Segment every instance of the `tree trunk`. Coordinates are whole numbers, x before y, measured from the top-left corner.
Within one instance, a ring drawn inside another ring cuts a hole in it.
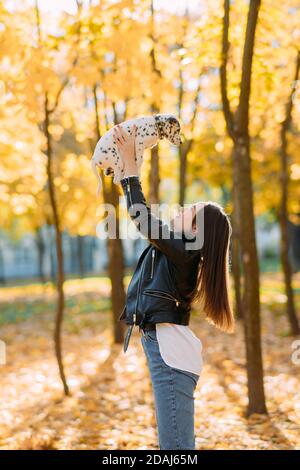
[[[185,202],[186,190],[186,179],[188,162],[187,157],[192,147],[193,139],[186,139],[183,143],[179,149],[179,156],[180,160],[179,169],[179,202],[180,206],[184,206]],[[195,112],[191,122],[192,130],[193,130],[196,113]]]
[[[156,146],[151,149],[151,159],[149,175],[149,190],[148,199],[150,204],[158,204],[159,198],[159,186],[160,182],[159,171],[159,165],[158,146]]]
[[[182,144],[182,145],[179,149],[179,156],[180,160],[179,169],[179,204],[182,208],[183,207],[185,202],[186,182],[187,166],[187,152],[186,145]]]
[[[265,398],[263,380],[263,369],[261,343],[260,310],[259,285],[259,269],[255,235],[255,226],[253,206],[253,199],[250,162],[249,138],[246,135],[244,139],[240,137],[237,141],[234,147],[233,157],[239,181],[237,189],[239,196],[236,208],[240,227],[240,239],[242,254],[244,277],[244,292],[243,299],[247,365],[248,389],[248,395],[249,401],[247,414],[258,413],[266,413]],[[247,213],[247,217],[242,215]]]
[[[38,270],[39,276],[41,283],[45,283],[45,278],[43,266],[44,266],[45,250],[45,244],[43,238],[42,232],[39,226],[35,231],[36,235],[36,243],[38,255]]]
[[[51,136],[49,131],[50,119],[48,107],[48,96],[46,92],[45,99],[45,116],[44,129],[47,145],[47,167],[48,187],[51,207],[53,215],[53,219],[55,230],[57,265],[56,287],[57,289],[57,305],[54,334],[54,338],[55,352],[58,364],[60,376],[62,381],[65,395],[70,395],[69,390],[64,371],[61,341],[61,330],[63,319],[65,298],[64,300],[64,287],[63,289],[64,279],[63,252],[62,245],[62,234],[60,228],[60,223],[58,211],[54,184],[53,180],[52,159],[53,156],[52,151],[52,145]]]
[[[122,241],[119,237],[120,224],[119,223],[119,192],[112,178],[108,178],[109,183],[107,185],[105,180],[100,173],[102,180],[102,189],[104,203],[113,205],[115,209],[116,219],[116,238],[112,238],[108,235],[107,249],[108,251],[108,270],[111,282],[111,287],[112,291],[111,295],[112,299],[113,325],[114,339],[115,343],[122,344],[124,340],[124,324],[118,320],[125,303],[124,274],[124,262]],[[97,86],[95,85],[93,89],[93,93],[95,116],[95,125],[97,141],[101,138],[100,129],[100,123],[98,111]],[[117,118],[114,105],[113,108],[115,121],[117,124]]]
[[[0,284],[4,285],[6,284],[5,275],[4,259],[3,254],[3,250],[1,246],[0,247]]]
[[[80,235],[77,235],[76,239],[77,243],[77,251],[78,269],[78,273],[81,279],[82,278],[83,278],[85,273],[84,258],[84,237]]]
[[[159,204],[159,187],[160,183],[159,170],[159,140],[157,145],[150,149],[151,154],[150,167],[149,176],[148,174],[149,182],[149,192],[148,196],[149,204]],[[158,66],[156,59],[156,53],[155,48],[157,41],[155,30],[155,15],[154,2],[155,1],[151,0],[150,5],[150,31],[149,38],[151,41],[152,46],[150,52],[151,69],[154,77],[159,82],[162,78],[162,73]],[[152,97],[152,101],[150,109],[151,114],[154,115],[159,112],[159,104],[157,104],[156,96]]]
[[[51,281],[54,286],[56,283],[56,271],[55,260],[54,245],[52,237],[52,234],[51,225],[48,226],[49,238],[49,251],[50,259],[51,277]]]
[[[231,217],[232,231],[232,273],[234,281],[235,306],[236,318],[240,319],[244,318],[243,305],[242,299],[241,278],[240,252],[240,245],[237,226],[237,217],[234,209]]]
[[[288,235],[288,196],[289,176],[288,147],[287,136],[292,120],[293,96],[294,90],[291,91],[286,107],[286,115],[281,127],[281,144],[280,155],[281,171],[280,175],[281,191],[281,200],[279,212],[279,220],[281,235],[280,254],[282,267],[284,276],[285,288],[287,300],[287,313],[292,335],[296,336],[300,334],[299,322],[297,317],[292,286],[292,270],[288,254],[290,241]],[[300,51],[299,51],[296,59],[295,82],[296,83],[299,76],[300,60]]]
[[[124,339],[124,330],[123,326],[119,320],[120,313],[124,307],[125,301],[125,293],[123,280],[124,278],[124,262],[122,241],[119,236],[120,227],[118,214],[119,206],[119,193],[111,177],[105,191],[105,202],[113,205],[116,210],[116,238],[108,237],[107,247],[108,251],[108,271],[111,282],[111,290],[113,319],[114,339],[116,343],[122,344]]]
[[[244,311],[242,295],[241,282],[240,244],[240,231],[238,215],[237,207],[238,201],[238,190],[237,192],[238,177],[236,169],[234,165],[232,166],[233,182],[232,188],[233,210],[231,219],[232,225],[232,266],[234,283],[235,291],[235,304],[236,318],[240,319],[244,318]],[[233,162],[233,153],[232,155],[232,164]]]
[[[179,204],[182,208],[185,202],[186,186],[187,162],[187,157],[189,146],[186,141],[178,148],[179,162]],[[179,74],[179,94],[178,98],[179,118],[181,117],[183,101],[184,91],[184,75],[180,67]],[[185,47],[181,42],[180,47]]]
[[[228,37],[229,25],[230,1],[224,0],[223,36],[222,41],[222,60],[220,71],[221,92],[224,116],[228,133],[233,142],[233,184],[236,197],[234,195],[234,210],[236,214],[236,222],[235,226],[238,230],[242,256],[242,261],[244,276],[244,289],[242,305],[243,306],[247,364],[248,396],[249,400],[247,414],[258,413],[267,413],[265,398],[263,378],[263,366],[261,344],[260,311],[259,284],[259,269],[255,233],[255,226],[253,202],[253,192],[251,174],[250,141],[249,134],[249,104],[250,98],[252,62],[254,51],[255,34],[260,4],[260,0],[252,0],[249,4],[247,24],[242,63],[242,73],[238,108],[234,115],[231,111],[227,90],[227,78],[226,69],[228,57],[229,43]]]
[[[151,154],[150,161],[150,168],[148,177],[149,179],[149,192],[148,196],[149,204],[159,204],[159,186],[160,182],[159,171],[159,140],[157,145],[150,149]],[[153,104],[151,107],[151,115],[158,113],[158,108]]]
[[[179,148],[179,205],[184,207],[186,192],[186,179],[188,162],[187,158],[192,146],[193,141],[193,137],[190,139],[185,139],[183,143]],[[185,88],[184,81],[184,71],[180,61],[179,78],[178,101],[178,118],[181,119],[184,101],[184,92]],[[190,21],[189,12],[189,5],[186,5],[184,17],[184,21],[182,34],[183,40],[177,44],[177,49],[185,49],[185,40],[189,35],[188,26]],[[194,108],[189,124],[191,133],[193,136],[194,127],[196,122],[197,112],[198,111],[200,84],[200,76],[198,80],[198,85],[195,91]]]

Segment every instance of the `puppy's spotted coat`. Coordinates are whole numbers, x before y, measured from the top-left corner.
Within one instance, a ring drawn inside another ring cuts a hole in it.
[[[125,121],[119,124],[126,133],[131,134],[133,125],[137,125],[135,146],[136,152],[136,161],[139,173],[142,164],[144,149],[153,147],[157,144],[159,139],[167,138],[174,145],[179,146],[182,142],[180,131],[180,124],[177,118],[171,114],[157,114],[153,116],[142,116]],[[122,159],[113,135],[114,126],[100,138],[95,148],[93,156],[91,160],[92,169],[96,176],[99,182],[98,186],[97,195],[99,195],[102,184],[101,178],[98,172],[97,167],[104,170],[104,175],[113,175],[113,181],[116,185],[124,176],[124,169]]]

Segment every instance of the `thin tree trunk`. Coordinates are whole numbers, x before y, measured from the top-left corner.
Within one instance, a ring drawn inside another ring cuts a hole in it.
[[[237,172],[233,164],[232,170],[233,178],[232,195],[233,201],[232,224],[232,268],[234,281],[235,293],[235,302],[236,316],[238,320],[244,318],[244,305],[242,297],[241,280],[241,272],[240,253],[241,249],[240,244],[240,231],[238,215],[237,209],[238,199],[237,183],[238,177]],[[233,162],[233,154],[232,156],[232,164]]]
[[[187,158],[190,151],[192,147],[193,141],[193,139],[186,139],[182,144],[179,149],[179,157],[180,161],[179,168],[179,204],[180,206],[184,206],[186,197],[186,179],[188,164],[188,160]]]
[[[80,235],[77,235],[76,239],[77,243],[77,253],[78,267],[78,271],[80,278],[83,278],[85,273],[84,260],[84,237]]]
[[[62,234],[60,228],[60,223],[53,179],[52,160],[53,155],[52,150],[52,145],[51,136],[49,131],[50,119],[48,105],[48,95],[46,92],[45,99],[45,116],[44,129],[47,145],[47,167],[48,187],[51,207],[53,215],[53,219],[55,230],[56,249],[57,259],[57,277],[56,281],[57,295],[57,307],[54,334],[54,338],[55,352],[58,364],[60,376],[62,381],[65,395],[70,395],[69,390],[64,371],[61,341],[61,330],[63,319],[65,299],[64,298],[64,291],[63,287],[64,283],[64,270],[63,261],[62,238]]]
[[[186,189],[186,178],[188,167],[188,155],[192,147],[193,141],[193,137],[191,139],[185,139],[183,143],[179,148],[179,205],[183,207],[185,203]],[[194,105],[194,109],[190,121],[190,125],[191,135],[193,136],[194,129],[196,121],[197,114],[199,101],[200,83],[200,78],[199,76],[197,88],[195,92]],[[183,106],[184,96],[184,75],[181,67],[179,70],[179,94],[178,99],[179,119],[181,119]],[[185,25],[183,29],[183,40],[178,46],[179,49],[185,47],[185,38],[187,34],[188,30],[189,18],[189,7],[187,6],[185,10]]]
[[[258,413],[267,413],[265,398],[263,376],[263,367],[261,343],[260,308],[259,287],[259,269],[255,233],[255,226],[253,202],[253,192],[251,176],[250,142],[249,133],[249,106],[251,83],[251,74],[254,49],[255,34],[260,4],[260,0],[253,0],[249,3],[249,7],[243,55],[239,102],[236,114],[232,114],[228,97],[226,68],[228,57],[229,43],[228,39],[229,23],[230,1],[224,0],[223,36],[222,45],[222,61],[220,69],[222,103],[228,133],[233,142],[233,179],[234,189],[237,193],[234,199],[234,210],[236,214],[241,248],[244,277],[244,286],[243,305],[247,366],[248,396],[249,400],[247,414]]]
[[[288,205],[289,167],[289,163],[287,135],[291,125],[292,120],[293,98],[293,94],[294,90],[291,91],[286,107],[286,115],[281,127],[281,144],[280,155],[281,171],[280,175],[281,189],[281,200],[279,212],[279,219],[281,234],[280,253],[283,272],[284,276],[286,296],[287,298],[287,314],[291,330],[291,334],[295,336],[300,334],[299,322],[297,317],[294,299],[292,283],[292,270],[288,254],[290,242],[288,235]],[[299,51],[296,59],[295,82],[298,80],[300,64],[300,51]]]
[[[48,230],[49,236],[48,241],[49,239],[49,246],[50,266],[50,271],[51,269],[50,275],[51,281],[54,286],[56,283],[56,273],[55,262],[54,245],[52,237],[52,231],[51,229],[52,225],[48,225]]]
[[[237,197],[237,193],[235,189],[235,184],[233,184],[231,189],[231,193],[229,193],[229,198],[227,195],[228,192],[222,187],[223,193],[224,194],[223,201],[225,205],[229,202],[230,196],[233,202],[233,210],[231,214],[230,220],[232,228],[232,233],[230,245],[231,263],[231,270],[233,278],[234,286],[235,303],[234,310],[236,319],[240,320],[244,317],[244,313],[242,297],[241,272],[240,248],[239,235],[238,222],[238,218],[235,210],[234,209],[236,206],[235,198]]]
[[[238,201],[237,206],[244,275],[244,297],[245,319],[244,323],[246,342],[248,389],[249,404],[248,409],[248,415],[255,413],[267,413],[265,398],[263,376],[264,378],[261,342],[260,307],[259,286],[259,268],[255,234],[255,227],[251,173],[250,143],[249,132],[249,102],[250,98],[252,62],[254,51],[255,34],[260,4],[260,0],[252,0],[249,5],[247,25],[243,57],[242,73],[239,104],[235,117],[234,129],[235,133],[233,159],[237,174],[237,181]]]
[[[116,343],[122,343],[124,338],[124,330],[120,321],[118,321],[120,313],[121,312],[125,302],[125,293],[123,279],[124,281],[124,262],[122,241],[119,236],[119,231],[120,227],[118,214],[119,202],[119,194],[115,184],[113,183],[113,179],[110,177],[109,186],[106,190],[105,202],[113,205],[116,210],[116,238],[108,237],[108,271],[111,281],[112,295],[111,293],[112,303],[114,338]]]
[[[150,169],[148,177],[149,179],[149,190],[148,199],[150,204],[158,204],[159,202],[159,187],[160,183],[159,168],[159,161],[158,146],[154,146],[156,147],[151,148],[150,153],[151,151]]]
[[[116,238],[109,238],[108,241],[109,264],[108,265],[109,273],[112,285],[112,307],[113,315],[114,337],[116,343],[122,343],[124,336],[124,330],[123,326],[119,320],[119,316],[125,303],[124,272],[124,264],[123,245],[119,235],[120,235],[119,204],[119,189],[113,182],[112,177],[110,180],[110,188],[105,193],[105,202],[112,204],[116,212]],[[113,103],[114,121],[117,125],[118,121],[115,104]]]
[[[151,154],[150,167],[149,176],[148,174],[149,182],[149,192],[148,196],[149,204],[159,204],[159,188],[160,184],[159,167],[159,140],[157,145],[150,149]],[[150,52],[150,57],[152,73],[156,76],[156,80],[158,81],[162,79],[162,74],[160,69],[158,68],[156,58],[155,46],[157,42],[155,32],[155,13],[154,4],[153,0],[151,0],[150,5],[150,31],[149,38],[151,41],[152,46]],[[150,109],[151,114],[153,115],[159,112],[159,106],[156,101],[156,96],[154,100],[153,98]]]
[[[125,303],[124,274],[124,261],[122,240],[119,237],[120,224],[119,223],[119,192],[116,185],[113,182],[113,178],[108,178],[109,183],[107,185],[105,180],[101,174],[103,191],[103,199],[105,204],[111,204],[115,207],[116,221],[116,238],[111,238],[109,235],[107,240],[108,260],[108,270],[111,281],[112,296],[113,327],[114,339],[115,343],[122,344],[124,340],[124,324],[118,320]],[[100,127],[100,120],[98,110],[97,85],[95,85],[93,89],[93,95],[95,115],[95,125],[97,141],[101,138]],[[115,121],[117,124],[117,118],[114,105],[113,108]]]
[[[3,250],[1,246],[0,247],[0,284],[4,285],[6,284],[5,275],[4,261]]]
[[[45,250],[45,245],[40,227],[38,227],[35,232],[36,234],[36,243],[38,255],[38,270],[39,276],[41,283],[45,283],[45,278],[43,266],[44,266]]]
[[[240,246],[237,228],[236,229],[237,221],[237,217],[235,211],[233,211],[231,219],[232,229],[233,229],[232,234],[232,271],[234,282],[235,306],[236,318],[240,319],[244,318],[243,305],[242,298],[241,277],[240,254]]]
[[[246,136],[243,140],[240,137],[234,149],[233,159],[239,176],[239,183],[238,187],[239,197],[239,201],[236,208],[238,211],[238,219],[241,227],[240,234],[240,239],[242,251],[244,278],[244,293],[243,297],[244,317],[244,323],[246,343],[247,369],[248,383],[248,394],[249,402],[247,414],[258,413],[266,413],[265,397],[263,379],[263,370],[261,340],[260,311],[259,286],[259,269],[255,235],[255,225],[253,207],[253,200],[250,161],[249,139]],[[247,213],[247,217],[242,215]]]
[[[187,152],[184,152],[182,148],[180,148],[179,151],[180,166],[179,171],[179,204],[182,208],[183,207],[185,202],[186,182],[187,166]]]
[[[46,139],[47,147],[47,166],[48,188],[55,230],[57,269],[56,281],[58,298],[54,334],[55,353],[57,358],[60,376],[62,381],[65,394],[70,395],[69,390],[64,372],[61,342],[61,332],[64,310],[64,291],[63,287],[64,281],[64,268],[62,242],[62,234],[60,228],[60,224],[55,192],[55,188],[53,180],[52,163],[52,144],[51,135],[49,131],[50,118],[57,108],[59,104],[60,98],[63,92],[69,83],[72,72],[78,61],[77,45],[79,46],[81,31],[81,25],[80,14],[82,7],[82,2],[76,1],[78,13],[78,21],[76,29],[78,35],[75,50],[76,54],[72,62],[72,66],[64,76],[60,86],[54,97],[52,107],[48,98],[48,91],[45,92],[44,109],[44,117],[43,128]],[[35,8],[37,32],[37,43],[40,48],[43,48],[43,44],[41,32],[41,19],[39,9],[38,0],[35,0]]]

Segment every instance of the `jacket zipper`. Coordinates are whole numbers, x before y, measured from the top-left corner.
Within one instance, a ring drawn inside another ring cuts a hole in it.
[[[152,253],[152,261],[151,270],[151,274],[150,278],[154,277],[153,276],[154,267],[155,253],[155,248],[153,248]]]
[[[162,298],[169,300],[175,301],[177,308],[181,302],[176,298],[171,295],[171,294],[163,292],[164,291],[157,291],[146,289],[145,291],[144,289],[144,294],[149,295],[150,295]]]
[[[132,199],[130,189],[130,185],[128,177],[127,179],[127,190],[129,194],[130,204],[131,206],[132,204]]]
[[[127,178],[127,190],[129,195],[130,205],[131,207],[132,203],[132,199],[131,196],[130,187],[129,178]],[[137,305],[137,301],[136,299],[135,310],[135,311],[133,315],[133,322],[135,326],[136,323],[136,315]],[[138,299],[138,296],[137,297]]]
[[[140,289],[140,286],[143,275],[145,259],[146,259],[146,255],[142,263],[142,268],[141,275],[139,279],[138,288],[137,296],[136,298],[135,311],[133,315],[133,321],[135,325],[136,323],[136,318],[137,306]]]

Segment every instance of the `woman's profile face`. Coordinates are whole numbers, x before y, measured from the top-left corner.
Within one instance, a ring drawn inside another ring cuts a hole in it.
[[[189,231],[197,232],[197,228],[192,226],[192,222],[197,210],[200,210],[198,209],[205,204],[203,202],[195,203],[195,204],[188,205],[179,208],[178,211],[171,221],[172,229],[177,232],[178,231],[184,231],[191,232]]]

